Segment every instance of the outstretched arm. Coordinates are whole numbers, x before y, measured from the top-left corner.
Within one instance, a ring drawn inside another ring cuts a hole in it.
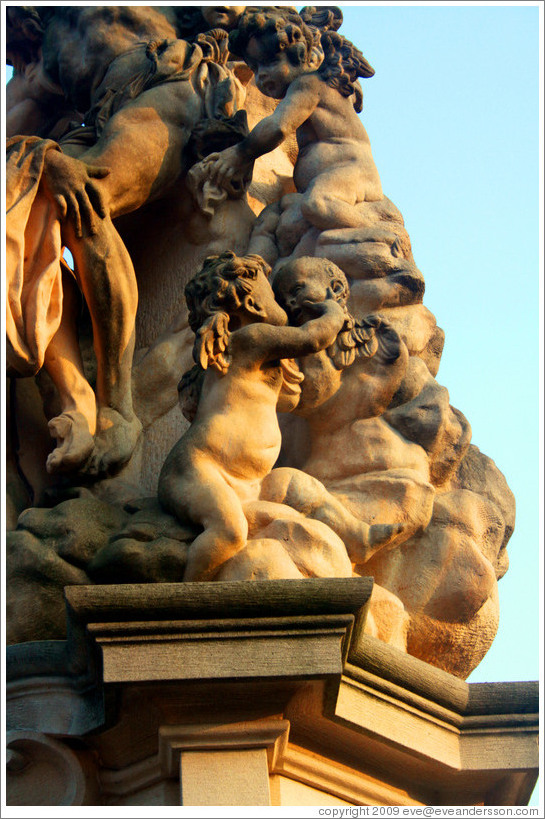
[[[278,326],[261,323],[255,323],[233,333],[230,342],[230,351],[243,364],[252,365],[287,358],[295,358],[318,352],[332,344],[343,325],[346,315],[345,310],[332,298],[328,298],[324,303],[307,303],[318,313],[318,317],[307,322],[300,327]]]
[[[313,75],[303,75],[291,83],[285,97],[277,106],[274,113],[260,121],[246,138],[236,145],[221,152],[217,157],[211,171],[211,179],[220,186],[236,176],[249,176],[254,163],[257,158],[275,149],[289,136],[294,134],[297,130],[312,114],[319,103],[319,80]]]

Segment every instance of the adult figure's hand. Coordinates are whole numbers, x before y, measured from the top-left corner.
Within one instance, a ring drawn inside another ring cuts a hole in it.
[[[58,207],[60,219],[71,219],[77,237],[82,238],[84,230],[92,236],[97,232],[97,217],[102,219],[109,213],[105,195],[97,181],[109,175],[111,169],[104,167],[90,166],[79,160],[68,156],[60,151],[50,150],[47,154],[41,183],[46,193]]]

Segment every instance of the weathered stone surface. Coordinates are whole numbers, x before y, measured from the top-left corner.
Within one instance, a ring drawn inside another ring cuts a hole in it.
[[[29,508],[20,516],[16,530],[7,534],[6,569],[7,585],[10,591],[7,603],[7,643],[13,643],[44,639],[62,639],[66,633],[65,610],[63,590],[66,585],[87,584],[91,581],[86,570],[95,553],[105,546],[110,535],[121,527],[128,516],[120,509],[92,498],[76,498],[62,503],[52,509]]]
[[[96,777],[96,766],[90,751],[73,750],[65,743],[41,733],[29,731],[11,731],[6,736],[8,749],[6,787],[6,803],[11,806],[63,806],[96,804],[99,797],[99,789]]]
[[[489,505],[491,517],[497,516],[502,523],[496,527],[496,531],[500,530],[503,523],[503,535],[499,549],[497,539],[492,548],[492,553],[490,558],[495,566],[498,579],[504,575],[509,565],[508,555],[505,548],[513,531],[515,523],[515,498],[508,486],[505,478],[493,461],[476,447],[471,444],[452,481],[452,486],[470,490],[481,496],[482,502]]]
[[[8,9],[8,57],[17,69],[8,86],[8,360],[11,374],[39,377],[13,380],[10,391],[9,504],[8,605],[10,642],[64,635],[63,586],[72,584],[165,583],[169,581],[374,576],[377,582],[367,626],[370,634],[456,674],[466,676],[489,648],[498,623],[497,581],[507,569],[506,545],[514,526],[514,499],[494,463],[470,444],[471,426],[436,378],[445,335],[424,303],[424,283],[399,209],[385,197],[362,120],[360,83],[375,72],[358,49],[338,32],[343,15],[333,7],[263,7],[58,7],[15,7]],[[64,246],[73,254],[74,272],[61,259]]]
[[[468,684],[361,631],[373,582],[365,578],[72,587],[66,594],[69,602],[69,640],[10,646],[7,663],[8,803],[86,805],[184,805],[228,801],[229,804],[260,801],[287,806],[315,804],[420,806],[440,803],[470,805],[526,805],[538,775],[538,683]],[[245,783],[241,769],[249,761],[252,764],[253,782]],[[67,656],[80,658],[70,671]],[[198,766],[198,754],[205,754],[207,765]],[[94,664],[98,649],[104,662]],[[238,782],[239,794],[233,794],[232,783]]]

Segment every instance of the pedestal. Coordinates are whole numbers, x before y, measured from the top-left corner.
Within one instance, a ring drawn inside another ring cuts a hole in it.
[[[8,648],[7,718],[8,742],[7,804],[15,805],[526,805],[537,778],[538,683],[469,684],[363,634],[366,608],[373,582],[367,578],[250,582],[69,587],[66,592],[69,628],[67,641],[22,644]]]

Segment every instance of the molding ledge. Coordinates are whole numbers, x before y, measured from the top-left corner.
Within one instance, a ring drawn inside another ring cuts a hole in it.
[[[426,803],[410,797],[406,790],[400,789],[343,765],[333,763],[327,758],[309,753],[303,749],[289,745],[274,772],[337,797],[355,805],[419,806]]]
[[[175,777],[179,772],[181,752],[188,751],[214,750],[219,751],[249,749],[266,749],[269,771],[275,770],[278,764],[278,760],[284,756],[288,743],[289,721],[265,719],[234,724],[211,724],[164,726],[159,727],[159,758],[162,771],[166,776]]]
[[[537,683],[469,684],[362,633],[372,585],[370,577],[281,581],[73,587],[66,589],[69,620],[67,641],[31,643],[7,648],[7,729],[30,733],[50,754],[72,753],[62,738],[78,738],[85,750],[74,760],[103,759],[94,774],[104,804],[146,804],[146,789],[154,791],[155,804],[180,804],[176,782],[185,766],[186,797],[198,798],[198,757],[207,767],[211,787],[227,770],[220,758],[238,759],[238,775],[243,777],[247,760],[265,783],[276,776],[293,780],[354,805],[526,805],[538,775],[539,688]],[[24,753],[13,745],[11,776],[23,782]],[[142,702],[150,706],[142,721]],[[62,797],[88,800],[87,795]]]

